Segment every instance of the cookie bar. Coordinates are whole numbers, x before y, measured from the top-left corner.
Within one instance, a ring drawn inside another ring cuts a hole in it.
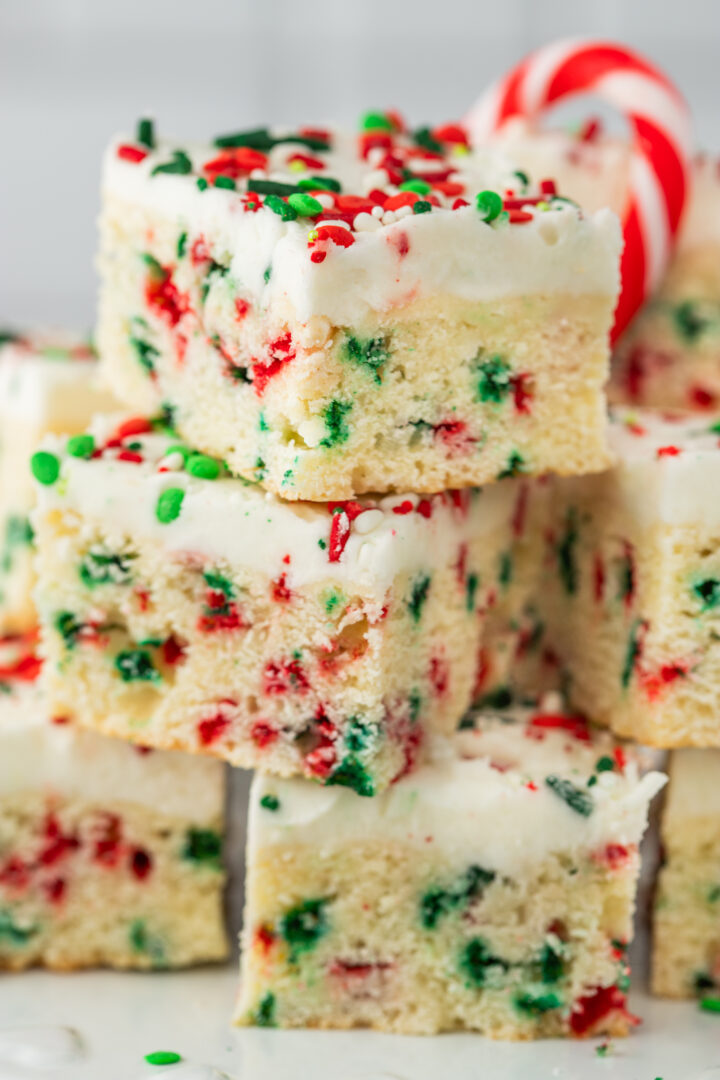
[[[664,860],[659,876],[654,908],[652,964],[652,991],[660,996],[689,997],[717,991],[720,987],[720,937],[718,916],[720,905],[720,751],[711,749],[675,750],[670,756],[670,779],[662,821]]]
[[[607,465],[602,388],[607,377],[607,339],[619,285],[620,224],[608,210],[589,217],[556,195],[552,181],[533,186],[494,152],[468,149],[466,134],[454,124],[410,134],[393,114],[366,115],[360,136],[306,129],[284,133],[255,130],[220,137],[210,146],[187,146],[155,138],[151,123],[141,123],[136,140],[114,141],[105,158],[100,266],[102,280],[98,333],[106,377],[131,408],[171,410],[182,436],[202,451],[226,460],[232,470],[290,500],[337,500],[368,492],[413,491],[421,493],[485,484],[509,473],[587,473]]]
[[[175,967],[222,958],[228,953],[222,915],[221,839],[224,783],[221,763],[177,753],[151,751],[69,726],[58,715],[51,721],[43,695],[34,683],[40,668],[32,635],[0,643],[0,685],[4,691],[0,708],[0,969],[18,970],[35,964],[64,970],[99,965],[129,968]]]
[[[110,393],[97,386],[97,362],[91,346],[80,338],[61,333],[48,333],[23,336],[2,330],[0,339],[0,633],[19,632],[31,629],[37,621],[31,599],[34,576],[32,565],[32,530],[29,520],[33,497],[32,484],[27,462],[46,431],[75,433],[86,426],[95,412],[117,407]]]
[[[703,155],[695,161],[691,196],[674,258],[659,291],[640,314],[622,340],[613,363],[613,375],[609,391],[611,400],[655,407],[712,411],[720,409],[720,161]]]
[[[518,481],[427,497],[401,495],[325,504],[287,503],[247,481],[230,477],[221,461],[194,452],[146,419],[99,419],[91,433],[68,440],[50,437],[32,461],[38,481],[39,606],[49,659],[48,685],[54,709],[89,727],[150,745],[213,753],[235,764],[287,775],[300,773],[370,795],[412,766],[426,729],[451,733],[471,702],[484,615],[510,531]]]
[[[353,792],[319,788],[301,779],[283,780],[258,774],[251,787],[242,980],[237,1022],[243,1024],[348,1028],[361,1025],[408,1034],[472,1028],[492,1037],[519,1039],[565,1035],[625,1035],[634,1021],[626,1010],[627,958],[639,862],[638,845],[645,827],[649,801],[664,781],[658,772],[639,777],[638,766],[609,735],[555,709],[509,715],[484,714],[437,751],[438,756],[373,800],[360,800]]]
[[[612,419],[610,441],[619,458],[615,467],[601,476],[554,481],[554,525],[548,537],[547,567],[540,599],[550,637],[562,669],[563,682],[575,706],[618,733],[655,746],[720,746],[717,698],[720,685],[720,548],[717,541],[720,522],[713,494],[720,477],[719,422],[699,416],[617,408]]]

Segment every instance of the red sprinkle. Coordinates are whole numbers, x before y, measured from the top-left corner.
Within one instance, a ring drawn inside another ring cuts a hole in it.
[[[615,986],[599,988],[589,994],[578,999],[573,1006],[570,1018],[570,1027],[573,1034],[579,1036],[590,1034],[593,1028],[609,1014],[616,1011],[623,1013],[631,1024],[638,1024],[638,1020],[626,1011],[626,996]]]
[[[657,449],[656,454],[658,458],[679,456],[682,453],[681,448],[674,445],[667,445]]]
[[[130,864],[133,875],[139,880],[144,880],[148,877],[152,870],[152,860],[150,855],[144,849],[137,848],[132,851]]]
[[[273,601],[280,603],[290,602],[292,598],[292,593],[286,582],[287,576],[285,572],[276,580],[272,581],[271,586],[271,594]]]
[[[148,156],[148,152],[138,147],[128,144],[121,144],[117,150],[117,157],[123,160],[133,163],[138,163],[142,161]]]
[[[590,742],[590,735],[587,722],[583,717],[578,715],[572,716],[550,713],[533,715],[529,722],[529,727],[536,729],[551,730],[564,730],[580,741],[585,742]]]
[[[251,739],[261,750],[275,742],[279,736],[279,731],[266,721],[260,720],[253,723],[251,730]]]
[[[212,716],[200,721],[197,726],[198,736],[200,741],[203,746],[207,746],[215,742],[225,733],[231,722],[229,717],[222,712],[218,712]]]

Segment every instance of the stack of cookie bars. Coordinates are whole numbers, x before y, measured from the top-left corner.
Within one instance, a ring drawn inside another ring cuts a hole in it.
[[[661,775],[647,771],[641,752],[598,727],[648,740],[661,701],[668,726],[683,724],[692,650],[711,643],[680,602],[672,662],[683,674],[665,679],[667,625],[639,603],[646,593],[664,612],[657,565],[668,549],[650,512],[626,522],[634,496],[616,455],[639,426],[622,415],[607,425],[608,335],[619,288],[620,223],[608,209],[588,215],[544,179],[535,184],[496,150],[473,149],[457,124],[409,132],[395,114],[372,112],[357,137],[318,129],[237,131],[200,146],[159,140],[150,121],[109,147],[104,171],[98,343],[104,379],[127,411],[99,414],[82,433],[48,434],[33,455],[38,585],[48,711],[70,731],[132,755],[134,744],[186,769],[218,766],[209,756],[259,771],[250,794],[248,876],[238,1023],[375,1028],[421,1034],[464,1027],[507,1038],[626,1033],[634,1020],[625,1006],[639,844]],[[187,882],[187,851],[212,852],[191,873],[219,873],[219,812],[178,777],[183,812],[161,794],[150,805],[175,820],[193,810],[204,819],[179,831],[160,826],[166,844],[132,886],[151,884],[155,869],[185,858],[166,905],[186,905],[195,955],[169,947],[172,936],[135,917],[123,940],[158,962],[186,962],[221,953]],[[670,514],[664,483],[687,498],[680,453],[657,455],[655,428],[646,427],[651,466],[638,481],[643,498]],[[679,520],[690,573],[700,572],[707,544],[686,500]],[[614,573],[627,585],[616,626]],[[34,928],[33,917],[10,907],[11,924]],[[634,699],[643,692],[650,702],[648,724]],[[640,554],[652,569],[641,588]]]

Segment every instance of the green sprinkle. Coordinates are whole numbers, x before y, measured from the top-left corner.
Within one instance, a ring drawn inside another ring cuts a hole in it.
[[[219,863],[222,847],[221,835],[212,830],[192,827],[187,830],[182,854],[183,858],[189,861],[199,863]]]
[[[326,448],[330,448],[348,440],[350,432],[344,417],[352,410],[352,403],[344,402],[334,398],[324,409],[322,415],[328,434],[325,438],[321,440],[320,445]]]
[[[480,697],[476,704],[484,708],[489,708],[502,710],[510,707],[513,703],[513,694],[510,688],[506,686],[500,686]]]
[[[364,797],[372,797],[376,791],[374,780],[364,765],[353,754],[349,754],[343,759],[338,767],[328,778],[326,782],[328,786],[340,786],[347,787]]]
[[[443,145],[436,139],[432,135],[430,128],[425,126],[419,128],[413,132],[413,138],[416,144],[421,147],[434,153],[443,153]]]
[[[693,585],[692,589],[695,595],[701,602],[703,611],[711,610],[720,604],[720,580],[713,578],[707,578]]]
[[[645,621],[641,619],[636,619],[632,626],[629,634],[624,663],[621,673],[621,685],[625,690],[629,686],[635,666],[640,656],[642,649],[642,637],[645,631],[647,625]]]
[[[513,1002],[518,1011],[528,1016],[538,1016],[561,1007],[563,1003],[561,998],[555,992],[535,993],[526,991],[517,993],[514,998]]]
[[[171,161],[157,165],[151,172],[151,177],[160,174],[167,174],[188,175],[192,170],[192,164],[190,159],[184,151],[180,150],[175,150]]]
[[[213,480],[217,479],[220,473],[220,463],[215,459],[206,455],[198,454],[192,454],[188,459],[186,463],[187,472],[193,476],[204,479]]]
[[[507,588],[512,581],[513,571],[513,563],[511,551],[503,551],[500,555],[499,561],[498,580],[502,588]]]
[[[713,885],[708,892],[707,897],[708,902],[712,903],[716,903],[720,898],[720,885]]]
[[[466,584],[466,608],[469,613],[475,610],[475,600],[479,579],[477,574],[472,572],[467,575]]]
[[[90,434],[78,434],[69,438],[66,449],[68,454],[74,457],[79,458],[88,459],[92,457],[95,447],[95,438]]]
[[[181,1061],[181,1055],[175,1052],[169,1051],[156,1051],[145,1055],[145,1060],[149,1065],[162,1066],[175,1064]]]
[[[268,264],[268,267],[264,270],[263,275],[263,280],[265,284],[268,284],[270,280],[272,272],[272,266]]]
[[[37,934],[40,928],[38,925],[22,926],[15,921],[11,911],[0,909],[0,941],[6,941],[13,946],[20,947],[26,944],[31,938]]]
[[[155,370],[155,362],[160,355],[159,351],[156,347],[140,338],[130,335],[129,342],[136,354],[137,359],[140,364],[149,375],[153,374]]]
[[[143,919],[136,919],[131,923],[128,934],[130,943],[134,951],[150,956],[155,967],[164,967],[166,962],[164,943],[160,937],[149,930],[146,923]]]
[[[386,131],[394,131],[394,125],[391,119],[384,113],[377,111],[368,111],[361,116],[360,125],[361,131],[375,131],[379,130]]]
[[[217,571],[208,570],[203,572],[203,579],[210,589],[223,593],[229,600],[235,597],[235,587],[233,583],[229,578]]]
[[[300,216],[311,217],[315,216],[323,212],[323,206],[318,200],[307,194],[301,193],[294,193],[289,196],[287,201],[289,206]]]
[[[136,141],[151,150],[155,148],[155,138],[154,123],[152,119],[148,118],[142,118],[137,122],[136,135]]]
[[[521,170],[515,170],[513,175],[517,178],[525,190],[529,187],[530,179],[527,173]]]
[[[673,317],[680,336],[687,342],[695,342],[711,325],[711,319],[702,311],[700,303],[690,300],[686,300],[673,309]]]
[[[325,550],[327,547],[327,542],[323,539],[319,539],[318,542],[318,546],[322,549],[320,550]]]
[[[145,649],[130,649],[121,651],[115,658],[114,665],[123,682],[143,681],[148,682],[156,682],[160,680],[160,675],[156,668],[150,655]]]
[[[499,216],[503,209],[503,200],[499,194],[490,190],[483,190],[476,197],[476,206],[482,217],[485,221],[489,223],[495,220]]]
[[[509,455],[505,467],[498,473],[498,479],[503,479],[519,475],[525,471],[525,460],[519,451],[513,450]]]
[[[201,191],[205,191],[208,187],[208,181],[203,177],[198,177],[196,180],[196,184],[197,188]]]
[[[421,574],[415,580],[412,585],[410,597],[407,601],[407,606],[413,620],[417,623],[420,621],[425,603],[427,599],[431,583],[431,576],[426,574]]]
[[[322,190],[340,193],[342,189],[340,183],[337,179],[330,177],[311,176],[311,177],[298,180],[298,187],[304,190]]]
[[[576,550],[579,536],[577,525],[577,513],[574,507],[570,507],[567,512],[564,533],[557,546],[558,571],[560,579],[567,594],[572,595],[576,592],[578,584],[578,572]]]
[[[178,237],[176,248],[176,253],[178,260],[184,257],[186,249],[188,234],[184,231]]]
[[[569,808],[584,817],[589,817],[594,810],[594,802],[592,796],[576,786],[569,780],[554,775],[550,775],[545,778],[546,785],[567,804]]]
[[[564,963],[562,947],[561,945],[556,946],[550,942],[546,942],[543,947],[540,957],[539,964],[541,980],[546,984],[557,983],[564,973]]]
[[[264,1027],[274,1027],[276,1023],[275,1015],[276,1013],[276,1000],[275,996],[272,992],[268,991],[263,996],[253,1017],[254,1022],[257,1026]]]
[[[214,179],[213,183],[216,188],[231,190],[236,190],[236,181],[231,177],[223,175],[217,175]]]
[[[246,146],[264,151],[271,150],[274,146],[286,143],[296,143],[316,151],[323,151],[331,149],[327,140],[316,136],[293,134],[281,136],[273,136],[267,128],[257,128],[220,136],[214,139],[214,145],[220,148],[231,148]]]
[[[503,402],[510,393],[512,388],[511,365],[501,355],[494,355],[478,363],[476,369],[479,376],[476,388],[476,397],[480,402],[499,404]]]
[[[705,996],[700,1001],[700,1006],[701,1010],[716,1013],[720,1013],[720,997],[714,996]]]
[[[49,487],[57,481],[60,470],[60,460],[55,454],[45,451],[38,451],[31,456],[31,470],[33,475],[38,482]]]
[[[279,216],[284,221],[291,221],[296,219],[298,215],[297,211],[287,202],[278,195],[272,194],[268,194],[265,198],[265,206]]]
[[[431,184],[421,179],[416,178],[402,182],[399,186],[399,191],[407,191],[414,192],[421,195],[428,194],[431,190]]]
[[[280,801],[278,797],[272,794],[265,794],[260,800],[260,805],[265,809],[272,812],[276,812],[280,807]]]
[[[494,881],[496,876],[495,872],[472,864],[453,888],[434,887],[427,891],[420,900],[420,920],[425,929],[434,930],[442,917],[454,909],[465,905],[483,893],[486,887]]]
[[[487,944],[482,938],[478,937],[469,940],[461,952],[459,964],[460,970],[465,976],[469,986],[477,988],[483,987],[493,975],[507,971],[508,964],[491,953]]]
[[[412,208],[414,214],[419,214],[431,212],[433,208],[431,202],[424,200],[419,200],[414,203]]]
[[[290,960],[293,964],[302,952],[310,951],[315,948],[319,941],[329,928],[325,909],[329,902],[327,898],[319,898],[306,900],[288,910],[282,917],[280,921],[280,932],[290,948]]]
[[[193,453],[188,447],[183,444],[173,444],[167,448],[164,455],[166,457],[176,453],[181,455],[183,459],[184,464],[191,455]]]
[[[156,517],[159,522],[164,524],[169,523],[175,520],[179,517],[185,494],[182,488],[172,487],[162,492],[158,499],[156,506]]]
[[[271,196],[278,198],[282,201],[282,197],[287,197],[293,194],[301,193],[301,190],[297,184],[291,184],[282,182],[267,180],[253,180],[249,181],[251,191],[256,194],[266,195],[265,204],[271,208],[273,208],[267,197]],[[287,210],[287,203],[284,204]]]
[[[108,552],[90,550],[83,555],[79,568],[79,576],[84,585],[89,588],[104,584],[126,585],[132,580],[131,563],[135,555],[124,555]]]
[[[597,761],[595,765],[595,770],[598,772],[604,772],[613,771],[615,764],[613,758],[607,755],[602,755]]]
[[[363,339],[349,335],[342,345],[342,356],[346,359],[368,369],[377,383],[382,383],[382,370],[384,365],[390,357],[389,336],[381,336]]]

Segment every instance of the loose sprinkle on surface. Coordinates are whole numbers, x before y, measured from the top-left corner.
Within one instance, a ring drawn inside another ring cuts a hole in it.
[[[149,1053],[145,1056],[145,1060],[149,1065],[160,1066],[176,1064],[182,1060],[181,1055],[172,1051],[157,1051]]]

